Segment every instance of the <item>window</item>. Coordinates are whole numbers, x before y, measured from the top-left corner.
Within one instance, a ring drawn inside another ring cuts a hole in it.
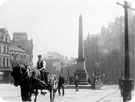
[[[24,60],[26,60],[26,55],[24,55]]]
[[[0,57],[0,66],[2,66],[1,61],[2,63],[1,55]]]
[[[8,38],[6,37],[5,41],[8,42]]]
[[[3,67],[5,67],[5,58],[3,58]]]
[[[16,54],[16,60],[20,59],[19,58],[18,54]]]
[[[7,68],[8,66],[8,57],[7,59]]]
[[[0,54],[1,52],[1,45],[0,47]]]
[[[4,53],[6,53],[6,47],[4,47]]]
[[[11,59],[14,60],[14,53],[12,51],[11,55]]]
[[[7,46],[7,54],[9,54],[9,48]]]
[[[20,60],[22,60],[22,53],[20,53]]]

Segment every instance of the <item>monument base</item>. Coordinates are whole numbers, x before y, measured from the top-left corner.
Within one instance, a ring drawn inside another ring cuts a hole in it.
[[[84,69],[77,69],[75,73],[74,74],[75,77],[77,75],[79,79],[79,85],[88,85],[87,76],[87,75]]]
[[[91,89],[91,85],[78,85],[79,89]],[[63,88],[68,89],[75,89],[75,85],[65,85],[65,87]]]

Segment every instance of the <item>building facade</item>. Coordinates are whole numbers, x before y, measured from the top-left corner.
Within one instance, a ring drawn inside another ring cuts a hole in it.
[[[20,48],[25,51],[26,54],[29,55],[28,62],[29,64],[33,64],[33,40],[31,39],[32,40],[28,40],[27,33],[25,32],[14,32],[13,35],[12,45],[15,46],[19,47]]]
[[[11,71],[11,67],[9,66],[11,66],[10,61],[10,44],[11,40],[10,42],[10,37],[8,32],[7,29],[3,28],[0,28],[0,71],[4,72],[3,78],[4,79],[0,81],[5,82],[9,82],[9,76]]]
[[[0,28],[0,72],[3,72],[4,74],[2,80],[0,80],[0,82],[4,83],[8,83],[11,82],[12,78],[11,80],[11,72],[13,67],[17,64],[23,63],[24,64],[29,65],[27,64],[32,64],[33,60],[33,42],[32,40],[28,40],[27,35],[27,33],[13,33],[13,40],[11,40],[7,29],[5,28]]]
[[[26,53],[27,52],[22,49],[16,46],[11,45],[10,48],[11,64],[12,67],[16,66],[16,64],[24,64],[28,65],[29,63],[30,58],[29,60],[30,56]]]

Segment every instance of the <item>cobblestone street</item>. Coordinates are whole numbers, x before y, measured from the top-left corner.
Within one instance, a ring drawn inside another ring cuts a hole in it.
[[[122,102],[122,97],[120,97],[120,95],[119,90],[117,85],[113,85],[107,86],[109,85],[104,85],[101,90],[84,89],[80,89],[79,92],[75,92],[75,90],[73,89],[65,89],[65,96],[58,96],[58,93],[56,93],[56,95],[55,102],[82,102],[86,101],[93,102]],[[11,101],[13,102],[18,101],[16,102],[20,101],[21,101],[20,92],[20,88],[9,84],[1,84],[0,87],[0,94],[1,98],[5,100],[6,101]],[[38,96],[38,102],[49,102],[49,94],[48,92],[45,96],[40,94]]]

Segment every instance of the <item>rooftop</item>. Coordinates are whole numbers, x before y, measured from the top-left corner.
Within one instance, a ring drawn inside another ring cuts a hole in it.
[[[16,46],[12,45],[10,48],[10,50],[20,52],[24,52],[22,53],[26,52],[22,49]]]

